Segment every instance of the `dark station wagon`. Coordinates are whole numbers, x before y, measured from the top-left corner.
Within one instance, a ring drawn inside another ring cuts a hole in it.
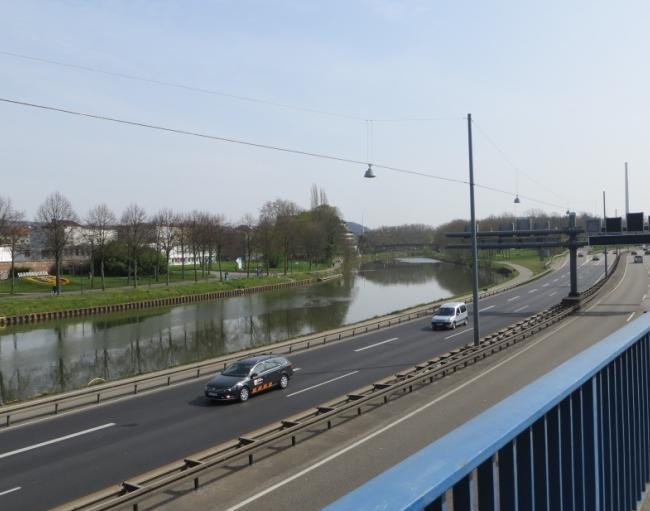
[[[283,357],[271,355],[260,356],[242,359],[232,364],[208,381],[204,390],[205,396],[210,399],[219,400],[234,400],[247,401],[251,395],[276,387],[283,389],[287,387],[289,380],[293,375],[293,366],[290,361]]]

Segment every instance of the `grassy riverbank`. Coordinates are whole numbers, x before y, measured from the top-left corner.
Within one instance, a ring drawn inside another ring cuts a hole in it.
[[[306,280],[317,278],[313,273],[293,273],[287,276],[267,276],[233,280],[224,282],[212,281],[179,283],[173,286],[108,289],[104,292],[80,294],[63,294],[57,297],[50,296],[28,297],[4,297],[0,299],[0,316],[12,316],[43,312],[53,312],[66,310],[127,303],[156,299],[168,298],[213,292]]]

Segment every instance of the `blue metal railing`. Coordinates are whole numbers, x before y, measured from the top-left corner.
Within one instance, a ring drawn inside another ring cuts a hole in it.
[[[497,511],[628,511],[636,508],[650,476],[650,313],[634,321],[486,411],[329,506],[326,511],[356,510]]]

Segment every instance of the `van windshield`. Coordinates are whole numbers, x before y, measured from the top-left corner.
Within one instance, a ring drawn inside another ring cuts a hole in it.
[[[437,315],[442,316],[450,316],[454,315],[456,309],[448,307],[443,307],[438,310]]]

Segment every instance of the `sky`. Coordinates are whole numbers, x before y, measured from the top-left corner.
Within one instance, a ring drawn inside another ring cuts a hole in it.
[[[607,193],[608,216],[624,211],[624,161],[629,162],[630,210],[650,212],[650,148],[645,121],[650,111],[650,67],[648,63],[650,4],[640,1],[474,1],[310,0],[0,1],[0,97],[217,136],[355,160],[353,164],[89,119],[0,102],[0,195],[7,196],[32,219],[45,196],[57,190],[68,197],[81,220],[94,205],[106,202],[118,215],[133,202],[152,214],[164,207],[185,211],[197,209],[218,213],[234,223],[247,213],[256,216],[265,201],[281,198],[309,207],[311,185],[318,185],[346,219],[374,227],[407,223],[439,224],[457,218],[469,218],[469,186],[436,178],[468,181],[467,113],[472,113],[475,182],[477,217],[503,213],[523,215],[528,211],[602,213],[602,191]],[[13,56],[9,53],[102,70],[95,72]],[[364,179],[367,161],[374,162],[377,179]],[[380,166],[412,170],[428,176],[390,171]],[[519,206],[512,203],[516,192],[522,197]],[[129,75],[151,81],[133,80],[115,75]]]

